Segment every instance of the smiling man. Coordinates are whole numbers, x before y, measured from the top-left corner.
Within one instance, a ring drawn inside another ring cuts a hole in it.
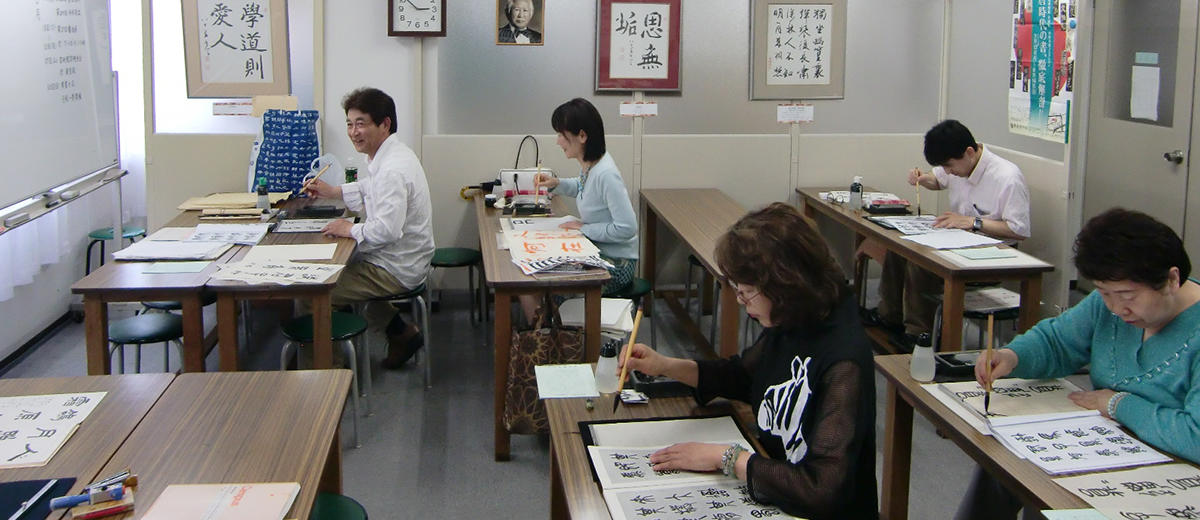
[[[353,224],[346,220],[336,220],[321,231],[328,236],[353,238],[357,243],[356,255],[342,272],[331,298],[334,306],[363,302],[409,291],[425,281],[434,252],[429,189],[422,166],[413,151],[396,136],[396,109],[392,98],[378,89],[362,88],[347,94],[341,103],[346,114],[347,134],[357,151],[367,155],[366,173],[360,173],[359,181],[336,186],[317,180],[310,183],[305,191],[316,197],[341,199],[349,209],[363,216],[362,222]],[[399,368],[423,345],[423,338],[415,326],[407,323],[397,313],[387,327],[389,347],[385,368]]]
[[[532,0],[506,0],[504,12],[509,23],[499,28],[498,43],[527,44],[542,44],[542,33],[528,27],[534,18],[535,8]]]
[[[1022,240],[1030,236],[1030,209],[1029,194],[1022,172],[1015,164],[997,155],[976,141],[968,128],[957,120],[944,120],[930,129],[924,137],[924,156],[933,169],[926,174],[915,168],[908,173],[908,182],[934,191],[949,189],[950,210],[937,217],[935,227],[960,229],[977,232],[1008,240]],[[881,299],[878,309],[867,312],[864,320],[868,325],[881,326],[903,335],[904,342],[910,349],[918,334],[930,332],[937,302],[927,295],[941,292],[943,282],[939,277],[908,262],[902,257],[889,252],[885,255],[879,291]],[[882,248],[867,241],[859,250],[868,253]]]

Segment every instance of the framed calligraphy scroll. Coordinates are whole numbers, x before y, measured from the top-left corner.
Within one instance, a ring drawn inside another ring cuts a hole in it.
[[[844,97],[845,51],[846,19],[847,15],[846,0],[751,0],[751,25],[750,100],[785,99],[839,99]]]
[[[680,66],[681,0],[598,0],[595,91],[679,91],[681,87]]]
[[[183,0],[184,41],[188,98],[219,97],[251,97],[257,95],[285,95],[290,94],[286,0]]]

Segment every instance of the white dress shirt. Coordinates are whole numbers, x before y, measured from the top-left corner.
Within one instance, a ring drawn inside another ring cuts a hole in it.
[[[366,175],[360,175],[358,181],[342,185],[343,200],[349,209],[365,214],[365,221],[352,225],[351,234],[358,244],[356,260],[368,262],[389,271],[405,288],[413,288],[425,281],[435,249],[432,231],[432,215],[430,194],[423,168],[412,150],[403,143],[396,134],[391,134],[380,146],[372,160],[368,160]]]
[[[941,189],[949,189],[951,211],[957,214],[1005,222],[1013,233],[1025,238],[1031,235],[1030,216],[1030,196],[1021,171],[1015,164],[999,156],[980,144],[982,150],[980,158],[970,176],[965,178],[949,174],[940,166],[932,169]]]

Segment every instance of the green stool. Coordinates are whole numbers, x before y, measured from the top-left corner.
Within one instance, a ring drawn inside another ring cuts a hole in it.
[[[316,497],[309,519],[314,520],[367,520],[368,516],[364,507],[353,499],[340,494],[321,492]]]
[[[644,302],[649,301],[649,306],[653,306],[653,288],[651,284],[648,280],[638,277],[634,277],[629,285],[624,289],[613,294],[608,295],[608,297],[633,300],[634,304],[633,310],[636,311]],[[651,308],[647,310],[644,314],[650,314],[651,324],[651,346],[653,347],[656,343],[656,328],[654,325],[654,315]]]
[[[435,268],[446,268],[469,267],[469,285],[471,293],[477,300],[471,309],[471,317],[473,324],[477,319],[477,311],[479,316],[478,320],[482,321],[484,313],[485,298],[483,294],[484,284],[482,278],[482,253],[477,249],[454,247],[436,248],[430,265]],[[477,293],[475,283],[479,276],[479,289]],[[441,292],[439,289],[439,300]]]
[[[100,265],[104,265],[105,249],[105,241],[113,239],[113,227],[94,229],[87,235],[91,240],[88,245],[85,260],[85,274],[90,274],[90,264],[91,252],[94,245],[100,243]],[[146,233],[145,229],[141,227],[130,226],[122,228],[122,238],[132,241],[137,237],[145,237]]]
[[[354,437],[355,448],[360,447],[358,433],[359,395],[357,358],[353,340],[367,329],[367,321],[359,315],[341,312],[331,312],[331,339],[342,346],[344,354],[352,372],[352,393]],[[313,343],[313,323],[312,314],[293,319],[282,327],[282,332],[288,340],[283,346],[280,356],[280,370],[285,370],[293,347],[298,344]]]
[[[109,323],[108,332],[108,340],[112,345],[109,351],[109,357],[115,351],[118,355],[119,372],[124,374],[124,346],[128,344],[135,345],[135,372],[140,373],[141,365],[141,344],[164,342],[164,353],[163,362],[164,372],[169,371],[169,348],[166,343],[173,342],[181,349],[180,339],[183,334],[183,320],[179,315],[167,313],[158,314],[144,314]]]

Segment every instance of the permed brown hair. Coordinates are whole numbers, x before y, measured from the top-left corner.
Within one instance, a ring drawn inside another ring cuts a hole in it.
[[[770,319],[774,325],[788,328],[805,326],[821,322],[830,316],[846,289],[844,275],[815,226],[794,207],[783,202],[777,202],[743,216],[718,240],[715,251],[717,262],[729,282],[756,286],[772,303]]]

